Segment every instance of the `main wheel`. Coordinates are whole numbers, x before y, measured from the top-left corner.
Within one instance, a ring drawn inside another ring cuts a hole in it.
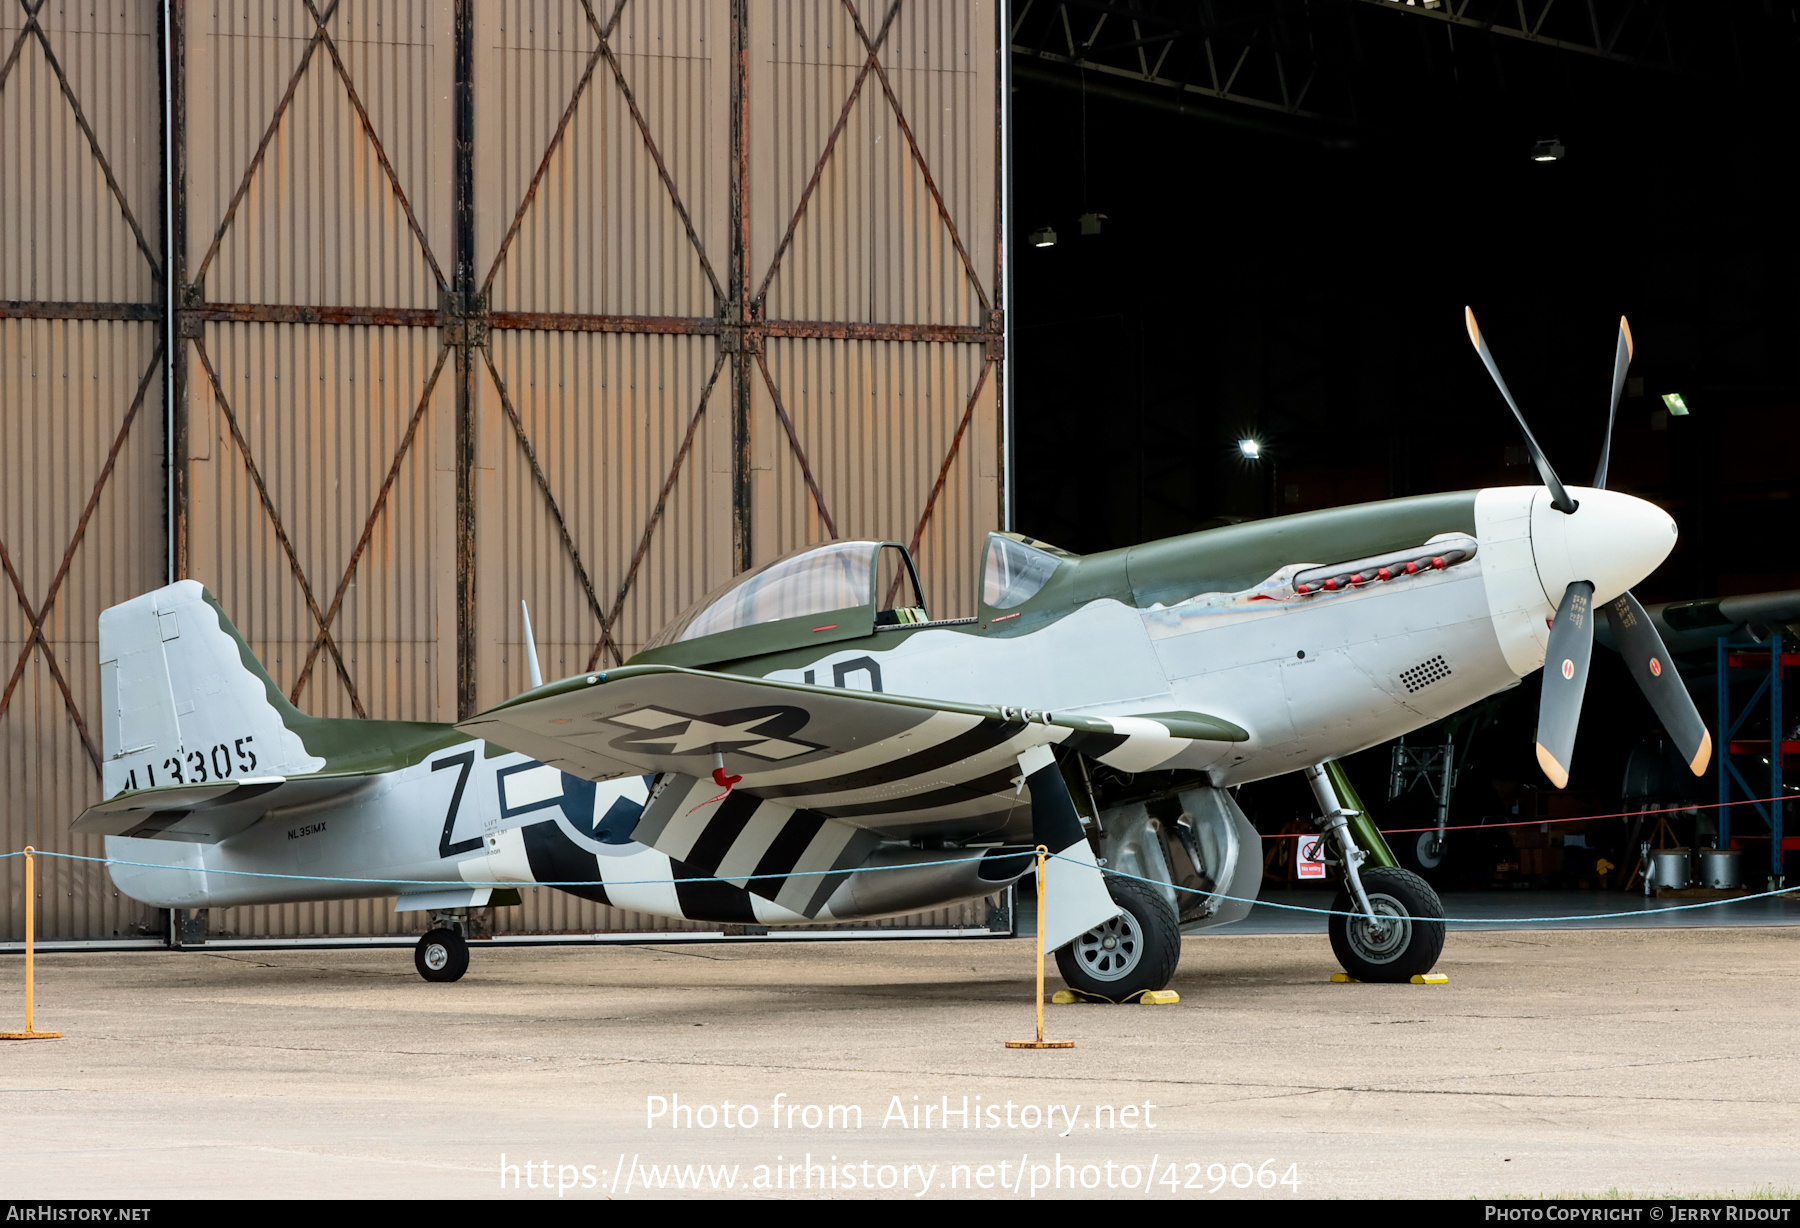
[[[440,928],[428,932],[421,938],[415,949],[415,965],[418,972],[425,980],[433,982],[453,982],[459,980],[468,968],[469,954],[466,942],[455,930]]]
[[[1177,915],[1158,891],[1146,883],[1110,876],[1106,881],[1111,897],[1125,912],[1082,935],[1054,953],[1062,978],[1072,989],[1118,1002],[1138,993],[1165,988],[1174,973],[1180,953],[1181,937]]]
[[[1346,972],[1359,981],[1398,983],[1430,971],[1441,954],[1446,932],[1442,904],[1434,890],[1416,874],[1399,868],[1375,867],[1363,870],[1359,877],[1380,924],[1371,923],[1366,917],[1342,915],[1356,912],[1358,906],[1346,888],[1338,890],[1328,928],[1333,950]]]

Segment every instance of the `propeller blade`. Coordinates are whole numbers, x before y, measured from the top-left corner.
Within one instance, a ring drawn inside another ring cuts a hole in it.
[[[1594,587],[1589,581],[1577,581],[1568,585],[1551,627],[1541,692],[1536,751],[1540,766],[1556,788],[1566,788],[1592,653],[1593,627],[1591,604]]]
[[[1609,416],[1602,450],[1592,485],[1597,489],[1606,489],[1611,442],[1618,404],[1625,386],[1627,372],[1633,353],[1633,343],[1627,319],[1622,316],[1620,320],[1620,331],[1616,349]]]
[[[1633,677],[1695,776],[1704,774],[1713,753],[1710,734],[1672,663],[1662,640],[1645,610],[1629,591],[1606,605],[1606,612],[1619,649]]]
[[[1523,414],[1506,385],[1482,336],[1471,308],[1465,306],[1465,321],[1470,338],[1487,370],[1515,416],[1534,464],[1542,481],[1551,493],[1553,507],[1567,515],[1576,511],[1576,504],[1569,496],[1532,433]]]

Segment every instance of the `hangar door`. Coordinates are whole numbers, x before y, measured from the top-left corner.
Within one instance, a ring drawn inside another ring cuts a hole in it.
[[[103,608],[163,583],[165,571],[161,121],[162,109],[157,5],[0,0],[0,847],[99,855],[101,841],[73,837],[70,819],[99,795],[100,734],[96,619]],[[116,892],[99,868],[46,858],[37,862],[40,935],[54,938],[128,935],[153,914]],[[22,938],[24,902],[21,860],[0,862],[0,940]]]
[[[450,721],[524,688],[519,600],[529,601],[547,677],[625,659],[689,602],[740,569],[832,535],[914,541],[935,614],[973,613],[977,549],[1002,514],[998,21],[994,7],[951,0],[505,0],[302,0],[289,4],[173,5],[169,80],[176,310],[169,526],[174,572],[209,584],[295,702],[318,714]],[[374,902],[219,912],[212,931],[256,936],[399,932],[415,921]],[[524,905],[493,917],[498,932],[660,928],[670,923],[528,889]],[[90,770],[61,750],[67,797],[44,811],[62,826],[97,790]],[[78,624],[86,670],[97,608],[162,580],[155,566],[115,583]],[[77,908],[57,936],[103,936],[114,923]],[[908,924],[983,924],[981,904],[904,921]],[[156,435],[133,478],[160,497]],[[9,754],[37,753],[33,736],[8,729]],[[157,523],[150,505],[129,526]]]

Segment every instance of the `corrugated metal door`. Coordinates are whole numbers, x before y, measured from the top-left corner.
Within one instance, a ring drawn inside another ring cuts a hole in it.
[[[161,89],[157,8],[144,4],[6,0],[0,4],[0,572],[0,844],[96,856],[102,842],[69,833],[71,817],[99,798],[100,693],[95,626],[100,609],[160,584],[164,573],[162,316]],[[134,934],[155,914],[116,893],[102,868],[47,858],[38,861],[39,933],[48,938],[100,938]],[[0,867],[0,937],[23,935],[22,862],[15,857]]]
[[[178,8],[177,170],[180,193],[178,401],[177,572],[209,584],[292,701],[319,715],[446,721],[456,718],[456,316],[447,303],[454,282],[453,111],[455,12],[451,5],[413,0],[277,3],[247,0]],[[212,918],[213,929],[255,934],[384,933],[397,928],[388,901],[223,911]]]
[[[915,543],[936,615],[971,613],[979,540],[1000,519],[997,13],[959,0],[362,0],[239,3],[172,7],[171,146],[178,336],[173,359],[172,568],[209,583],[293,700],[319,714],[452,721],[525,686],[518,601],[531,602],[546,672],[558,676],[627,657],[688,602],[741,568],[828,536],[881,536]],[[155,319],[154,256],[119,290],[133,251],[94,203],[134,197],[49,170],[10,207],[42,217],[36,260],[95,264],[91,292]],[[395,932],[401,920],[375,902],[217,913],[213,929],[257,935]],[[120,516],[120,531],[146,537],[132,572],[83,589],[83,607],[55,614],[83,642],[68,666],[91,673],[97,609],[161,581],[154,503]],[[501,930],[558,931],[663,924],[538,891],[496,919]],[[148,24],[135,44],[95,42],[132,61],[105,89],[143,78],[144,97],[119,101],[121,123],[153,124],[142,190],[155,200],[156,29]],[[6,42],[27,49],[0,97],[32,100],[11,124],[39,142],[57,89],[29,57],[42,40],[19,8]],[[26,575],[5,633],[25,664],[55,561]],[[155,324],[118,324],[142,349],[97,364],[115,382],[144,373],[156,406]],[[44,758],[73,780],[69,749],[9,718],[9,754]],[[27,431],[6,444],[55,483],[83,470]],[[130,444],[135,498],[157,498],[156,437],[139,427]],[[61,786],[45,820],[62,827],[86,799]],[[53,680],[30,691],[39,723],[62,711]],[[15,491],[5,523],[45,514],[45,499]],[[90,17],[108,36],[145,17],[135,8]],[[907,923],[982,923],[979,904]],[[56,556],[69,534],[35,527],[32,550]],[[26,256],[7,255],[7,286],[29,280]],[[82,399],[83,406],[130,405],[126,388]],[[59,228],[91,216],[93,236],[75,243]],[[102,931],[95,924],[55,921],[59,936]],[[56,421],[8,409],[8,423]],[[5,328],[73,328],[32,319]]]
[[[482,12],[475,69],[476,253],[489,333],[477,384],[478,703],[494,703],[526,686],[518,602],[530,601],[547,677],[626,659],[684,606],[741,568],[830,536],[874,536],[914,542],[936,614],[973,614],[976,551],[999,517],[997,156],[996,19],[992,7],[949,0],[632,1],[578,5],[520,0]],[[546,931],[650,924],[548,891],[500,918],[504,927]],[[906,919],[906,924],[984,924],[985,904]]]

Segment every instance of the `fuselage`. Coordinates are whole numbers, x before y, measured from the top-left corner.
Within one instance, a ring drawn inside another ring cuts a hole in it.
[[[1134,718],[1184,713],[1224,719],[1249,733],[1243,742],[1157,739],[1118,767],[1206,772],[1214,785],[1241,784],[1340,757],[1413,730],[1508,687],[1543,665],[1551,616],[1571,580],[1593,581],[1596,607],[1650,574],[1674,546],[1674,523],[1654,505],[1618,493],[1575,488],[1576,513],[1555,512],[1543,487],[1512,487],[1401,499],[1231,526],[1082,558],[1020,539],[992,538],[977,618],[878,625],[863,635],[728,660],[705,655],[726,638],[680,641],[660,655],[723,672],[933,699],[1103,718],[1124,730]],[[344,796],[283,812],[214,844],[109,837],[109,855],[160,867],[114,866],[115,880],[129,895],[170,908],[426,893],[430,885],[607,880],[575,893],[630,910],[669,916],[775,924],[803,920],[727,884],[677,884],[683,865],[630,839],[648,792],[643,778],[589,782],[442,727],[410,726],[415,749]],[[994,889],[970,869],[882,878],[899,893],[877,901],[848,890],[821,919],[908,911]],[[887,825],[914,840],[940,829],[944,843],[1028,837],[1028,810],[1002,807],[1003,826],[970,824],[980,802]],[[1019,555],[997,581],[993,569],[1002,547]],[[231,871],[304,875],[288,881],[232,875]]]
[[[1208,757],[1184,756],[1179,766],[1204,768],[1218,785],[1250,782],[1356,752],[1430,723],[1510,686],[1543,665],[1549,622],[1569,581],[1594,580],[1596,605],[1617,596],[1658,566],[1674,544],[1674,523],[1653,504],[1614,492],[1572,488],[1581,505],[1572,517],[1552,510],[1542,487],[1510,487],[1388,501],[1222,528],[1100,555],[1063,559],[1055,578],[1021,607],[954,623],[886,627],[863,639],[728,664],[725,669],[788,681],[814,681],[923,697],[1111,717],[1183,710],[1222,717],[1251,732],[1247,743],[1210,743]],[[1363,563],[1355,581],[1299,593],[1295,577]],[[1380,576],[1381,562],[1434,558],[1472,538],[1463,560]]]

